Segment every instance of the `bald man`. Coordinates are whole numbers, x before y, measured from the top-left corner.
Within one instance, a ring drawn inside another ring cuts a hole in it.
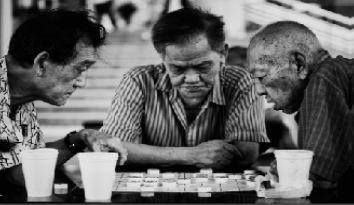
[[[353,101],[354,91],[353,75],[354,71],[354,61],[341,57],[331,58],[327,51],[322,48],[315,34],[302,24],[290,21],[280,21],[266,26],[257,33],[251,40],[248,50],[248,67],[255,81],[257,94],[264,95],[269,103],[275,103],[274,109],[281,110],[285,113],[290,114],[298,111],[296,118],[299,130],[298,136],[299,148],[314,151],[310,177],[314,182],[314,186],[327,189],[335,188],[337,183],[343,174],[351,168],[354,161],[352,148],[354,143]],[[276,165],[273,161],[272,171],[276,174]]]

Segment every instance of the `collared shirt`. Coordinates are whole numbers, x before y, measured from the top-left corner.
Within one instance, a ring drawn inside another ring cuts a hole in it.
[[[37,120],[37,113],[35,108],[33,102],[27,103],[22,105],[12,112],[10,108],[10,97],[6,63],[5,57],[0,59],[0,122],[1,129],[0,127],[0,170],[12,167],[21,163],[19,156],[19,153],[24,150],[41,148],[45,147],[42,131],[40,129]]]
[[[337,181],[350,165],[353,165],[354,161],[353,144],[354,146],[354,112],[353,108],[354,88],[354,60],[349,60],[340,56],[335,58],[327,58],[317,66],[315,70],[310,76],[309,83],[305,91],[305,95],[299,113],[299,148],[313,151],[314,153],[311,169],[312,173],[319,175],[331,181]]]
[[[170,79],[163,64],[135,67],[125,74],[119,86],[116,91],[108,116],[104,121],[101,131],[118,137],[123,141],[133,142],[166,147],[190,147],[214,139],[225,139],[232,138],[241,141],[264,142],[269,142],[266,135],[264,118],[263,103],[262,99],[256,95],[254,85],[250,76],[246,71],[235,67],[228,67],[222,68],[208,97],[199,114],[193,122],[189,124],[187,120],[183,102],[176,88],[172,86]]]

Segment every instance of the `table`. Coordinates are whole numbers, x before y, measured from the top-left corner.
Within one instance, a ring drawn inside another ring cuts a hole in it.
[[[255,191],[235,192],[229,192],[213,193],[209,196],[205,197],[198,196],[198,193],[169,193],[155,192],[153,196],[142,196],[141,193],[131,192],[118,193],[114,192],[111,199],[106,202],[113,203],[213,203],[217,204],[222,203],[321,203],[352,202],[354,201],[354,197],[338,197],[338,193],[334,191],[318,190],[314,189],[310,197],[306,198],[282,199],[272,199],[258,198]],[[43,202],[66,203],[77,203],[75,202],[85,203],[84,190],[77,187],[73,182],[75,178],[80,176],[77,173],[78,165],[71,165],[69,166],[64,166],[60,169],[57,170],[55,183],[68,183],[68,194],[54,194],[50,197],[34,198],[27,197],[26,190],[22,187],[11,187],[11,189],[7,195],[0,197],[0,203],[5,202]],[[126,166],[119,168],[121,171],[134,171],[138,172],[142,171],[146,171],[146,167],[133,167]],[[172,170],[177,171],[185,170],[184,168],[179,167],[179,169],[175,168]],[[171,171],[171,167],[162,171]]]

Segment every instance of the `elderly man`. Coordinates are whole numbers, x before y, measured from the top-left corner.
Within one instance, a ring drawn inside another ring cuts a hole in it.
[[[105,31],[103,27],[92,19],[87,11],[74,12],[70,11],[54,10],[45,12],[24,22],[14,33],[10,42],[8,54],[0,59],[1,113],[0,118],[1,122],[0,149],[0,172],[9,182],[20,185],[24,185],[21,163],[19,154],[22,150],[48,147],[58,149],[59,153],[57,164],[62,164],[76,154],[87,148],[92,151],[116,151],[120,154],[119,164],[123,165],[127,157],[127,152],[122,146],[118,138],[93,130],[82,130],[69,133],[66,137],[55,142],[45,143],[42,132],[37,121],[37,113],[32,101],[41,100],[50,104],[59,106],[64,105],[73,92],[78,88],[85,87],[87,71],[96,61],[97,50],[105,41]]]
[[[235,168],[249,167],[258,155],[259,142],[268,142],[265,132],[263,104],[261,98],[257,97],[250,75],[241,68],[224,66],[228,47],[225,43],[224,24],[219,17],[204,11],[192,8],[185,8],[167,14],[157,21],[152,30],[152,38],[154,46],[164,63],[156,65],[143,66],[134,68],[125,75],[117,90],[110,110],[101,130],[106,133],[121,138],[124,146],[128,151],[129,157],[126,164],[142,164],[153,166],[188,165],[200,168],[223,168],[230,164]]]
[[[354,160],[352,151],[354,131],[352,110],[353,104],[353,61],[342,57],[331,58],[321,46],[314,33],[302,24],[290,21],[281,21],[269,25],[259,31],[251,40],[248,51],[248,66],[255,80],[258,95],[265,95],[268,102],[275,103],[275,109],[290,114],[298,111],[297,118],[299,131],[298,136],[299,149],[312,150],[314,154],[310,175],[315,187],[326,188],[334,188],[341,176],[352,167]],[[272,172],[276,173],[276,166],[274,162]]]

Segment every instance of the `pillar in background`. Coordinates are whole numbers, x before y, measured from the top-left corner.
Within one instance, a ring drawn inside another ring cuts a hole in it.
[[[0,56],[5,56],[3,55],[7,54],[9,42],[12,34],[13,32],[13,24],[14,24],[13,20],[12,11],[13,11],[12,6],[12,0],[0,0]]]

